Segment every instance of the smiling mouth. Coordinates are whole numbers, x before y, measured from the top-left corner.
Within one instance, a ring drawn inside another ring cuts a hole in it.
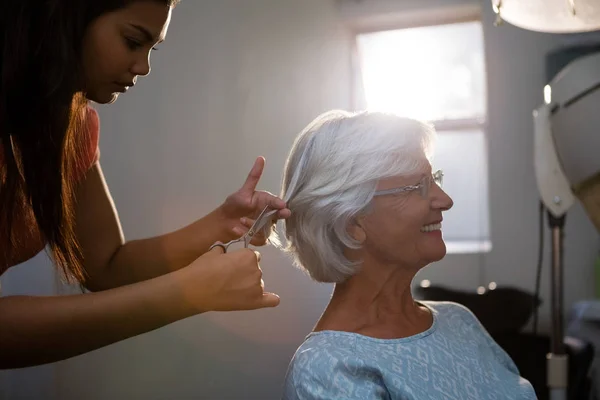
[[[436,231],[441,229],[441,223],[433,223],[435,224],[430,224],[422,227],[421,230],[421,232],[431,232]]]
[[[121,90],[118,91],[122,92],[126,92],[129,88],[134,86],[136,84],[132,82],[127,83],[117,82],[115,82],[115,86],[116,84]]]

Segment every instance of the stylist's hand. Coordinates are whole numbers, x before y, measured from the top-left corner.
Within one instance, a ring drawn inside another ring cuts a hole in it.
[[[240,189],[229,196],[221,206],[220,210],[229,225],[230,230],[236,238],[242,236],[252,225],[255,219],[267,204],[273,209],[279,210],[275,219],[288,218],[291,214],[290,210],[286,208],[286,204],[281,199],[274,195],[265,191],[257,191],[256,188],[263,172],[265,161],[264,157],[258,157],[246,180]],[[263,246],[266,242],[267,236],[265,232],[271,233],[272,224],[262,231],[257,233],[253,238],[251,242],[254,246]]]
[[[186,280],[191,287],[189,294],[200,311],[223,311],[250,310],[268,307],[274,307],[278,305],[280,300],[276,294],[264,292],[264,282],[262,278],[262,271],[259,265],[260,254],[250,249],[242,249],[223,254],[223,249],[217,246],[200,257],[185,269],[192,275],[187,275]]]

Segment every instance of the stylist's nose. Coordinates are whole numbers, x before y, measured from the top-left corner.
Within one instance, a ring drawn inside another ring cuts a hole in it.
[[[136,60],[131,69],[131,71],[134,75],[139,76],[145,76],[149,74],[151,70],[150,61],[150,54],[146,54],[148,55],[142,55],[138,58]]]

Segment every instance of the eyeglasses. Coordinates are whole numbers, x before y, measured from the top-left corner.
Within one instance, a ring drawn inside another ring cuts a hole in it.
[[[431,175],[427,175],[423,177],[417,185],[409,185],[396,188],[387,189],[383,190],[375,191],[374,196],[390,195],[411,192],[416,190],[420,190],[420,194],[424,199],[428,198],[430,188],[433,182],[441,188],[443,183],[443,173],[441,169]]]

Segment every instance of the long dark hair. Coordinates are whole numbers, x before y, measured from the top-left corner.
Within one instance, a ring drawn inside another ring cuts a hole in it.
[[[31,207],[40,232],[49,247],[54,262],[61,268],[68,280],[75,279],[81,283],[85,282],[82,255],[76,239],[74,225],[74,169],[78,162],[77,138],[85,128],[87,100],[81,90],[83,75],[81,67],[82,40],[89,24],[103,14],[122,8],[136,1],[157,1],[173,7],[179,0],[18,0],[5,2],[0,19],[0,161],[0,198],[0,241],[0,250],[6,253],[0,259],[8,264],[17,245],[13,232],[13,217],[23,202]]]

